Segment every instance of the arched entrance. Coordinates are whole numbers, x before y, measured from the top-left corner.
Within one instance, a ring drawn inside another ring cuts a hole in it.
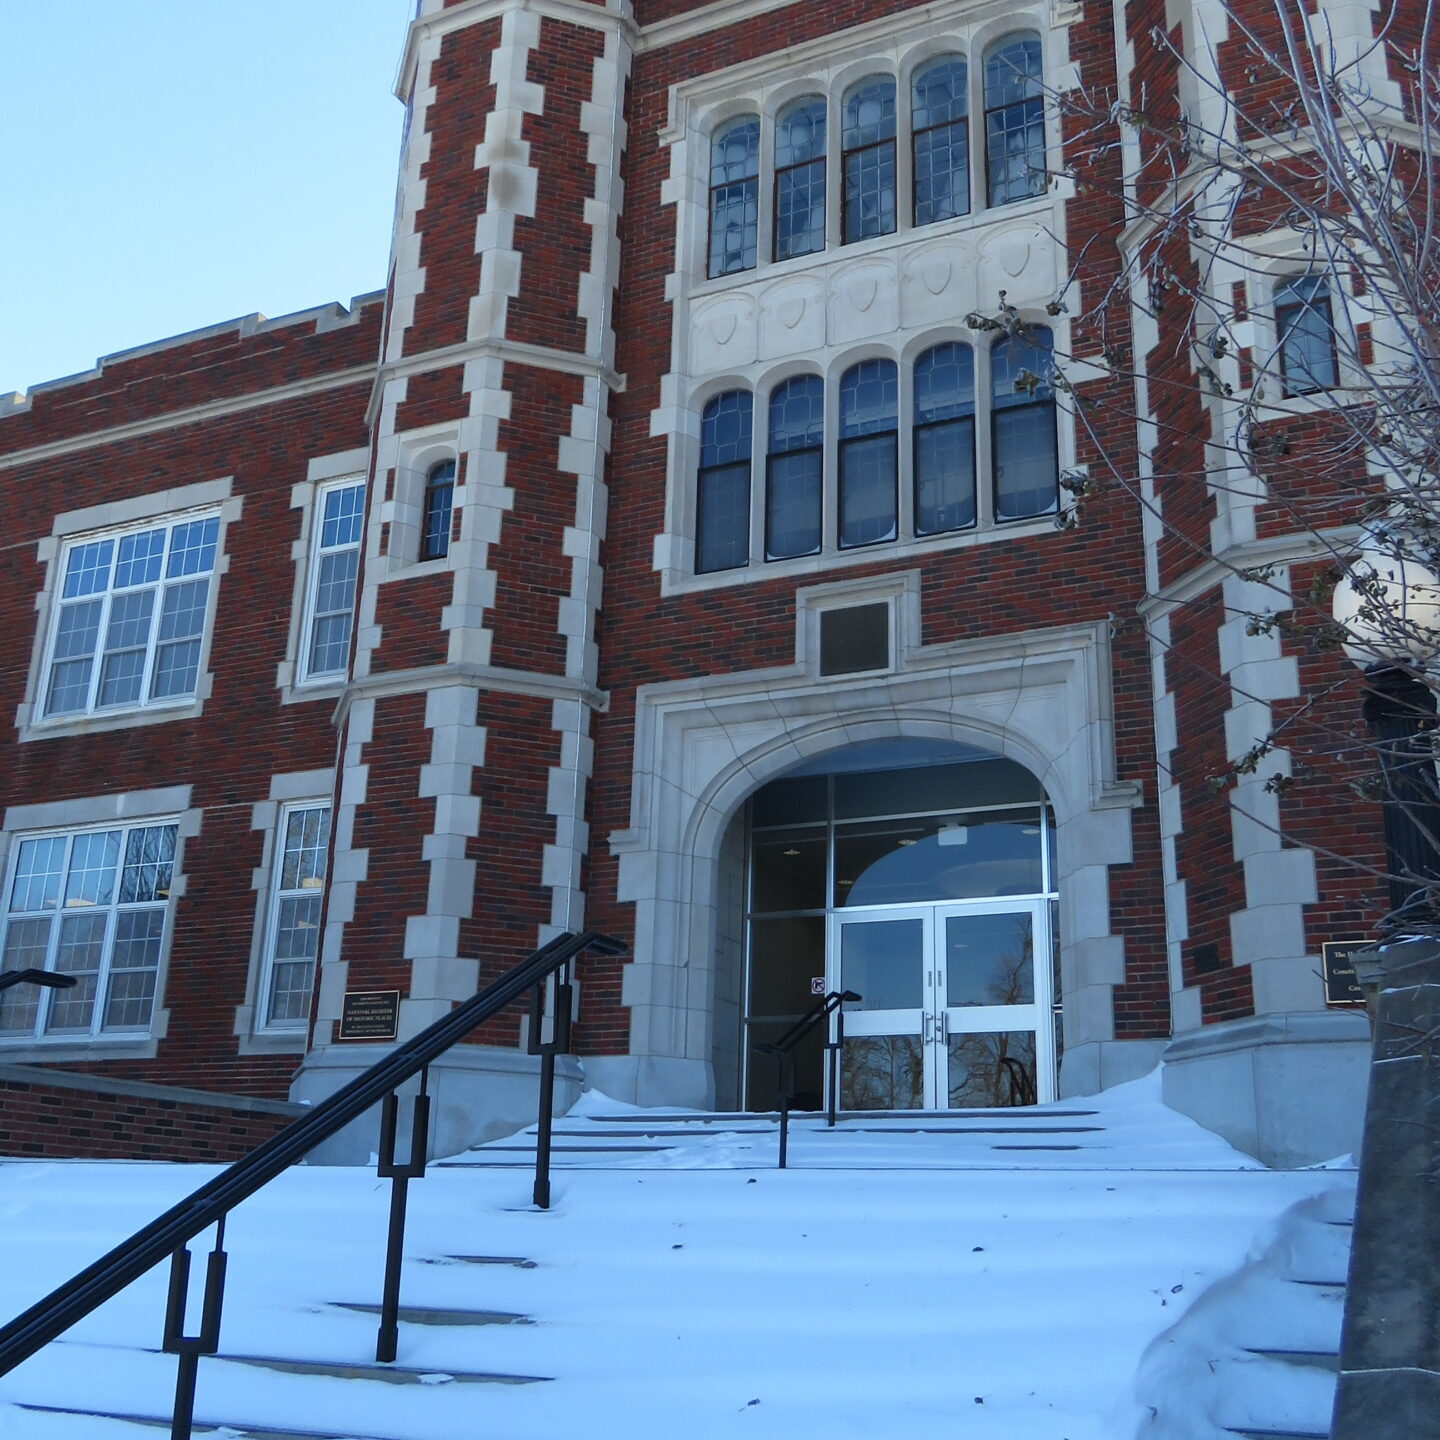
[[[740,1025],[742,1104],[748,1109],[773,1109],[777,1095],[775,1060],[756,1048],[776,1039],[826,991],[848,988],[862,997],[845,1005],[845,1037],[839,1054],[841,1107],[854,1110],[942,1109],[1015,1105],[1055,1099],[1057,1067],[1054,826],[1043,788],[1029,771],[1009,759],[953,743],[896,740],[864,743],[817,757],[762,786],[749,800],[745,815],[744,968]],[[818,1031],[797,1057],[798,1105],[817,1109],[830,1056]]]

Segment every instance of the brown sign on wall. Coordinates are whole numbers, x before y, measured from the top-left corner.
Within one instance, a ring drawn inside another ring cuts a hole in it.
[[[1373,941],[1358,939],[1322,943],[1322,964],[1327,1006],[1360,1006],[1365,1004],[1365,997],[1357,981],[1351,957],[1355,951],[1371,948]]]
[[[343,1041],[392,1041],[397,1038],[400,995],[399,990],[349,992],[345,994],[337,1039]]]

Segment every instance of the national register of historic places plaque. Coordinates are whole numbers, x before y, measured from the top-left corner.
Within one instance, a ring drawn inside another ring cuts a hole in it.
[[[1364,993],[1357,982],[1352,957],[1354,951],[1371,949],[1374,944],[1373,940],[1358,939],[1322,943],[1322,964],[1327,1006],[1363,1006],[1365,1001]]]
[[[397,1038],[400,996],[399,990],[349,992],[345,994],[337,1039],[343,1041],[393,1041]]]

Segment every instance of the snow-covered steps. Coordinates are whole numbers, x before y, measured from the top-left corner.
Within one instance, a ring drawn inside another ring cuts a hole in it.
[[[926,1430],[978,1440],[1135,1440],[1151,1405],[1149,1353],[1186,1311],[1206,1317],[1206,1299],[1272,1247],[1277,1218],[1350,1182],[1346,1172],[1272,1173],[1161,1106],[1153,1079],[1084,1103],[988,1117],[868,1117],[849,1134],[803,1137],[785,1173],[747,1145],[774,1144],[773,1124],[755,1116],[690,1121],[606,1105],[565,1119],[562,1129],[683,1129],[659,1153],[557,1170],[551,1211],[533,1209],[527,1170],[471,1164],[438,1167],[412,1186],[401,1304],[440,1315],[521,1316],[533,1323],[400,1324],[399,1364],[375,1375],[373,1306],[380,1294],[389,1188],[368,1171],[315,1168],[293,1170],[237,1209],[226,1229],[231,1267],[220,1344],[233,1359],[201,1360],[196,1414],[235,1436],[413,1440],[551,1440],[569,1433],[604,1440],[680,1431],[687,1440],[789,1440],[814,1434],[904,1440]],[[167,1415],[176,1362],[156,1353],[167,1286],[162,1266],[0,1381],[2,1440],[144,1440],[157,1432],[117,1418]],[[215,1172],[194,1166],[23,1163],[0,1166],[0,1313],[14,1313]],[[1313,1349],[1307,1332],[1242,1332],[1227,1320],[1225,1352],[1260,1382],[1288,1386],[1290,1368],[1240,1348]],[[1325,1236],[1291,1248],[1294,1292],[1329,1302],[1344,1259]],[[1228,1440],[1242,1427],[1307,1429],[1252,1387],[1257,1407],[1194,1434]],[[1195,1397],[1215,1351],[1169,1346],[1188,1361],[1177,1394]],[[1075,1136],[988,1134],[995,1124],[1096,1126]],[[1077,1152],[990,1152],[990,1144],[1056,1141],[1088,1147]]]
[[[1208,1293],[1153,1347],[1142,1368],[1141,1396],[1153,1395],[1154,1423],[1140,1433],[1145,1437],[1198,1436],[1210,1433],[1198,1427],[1208,1419],[1218,1435],[1274,1440],[1326,1440],[1333,1408],[1354,1196],[1352,1175],[1338,1171],[1329,1187],[1283,1214],[1244,1267]]]

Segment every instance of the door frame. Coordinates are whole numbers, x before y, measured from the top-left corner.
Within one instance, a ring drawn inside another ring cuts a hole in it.
[[[846,925],[911,920],[921,921],[921,1005],[919,1009],[847,1010],[844,1021],[846,1037],[913,1035],[920,1039],[924,1077],[924,1110],[945,1110],[948,1098],[948,1039],[951,1035],[1025,1031],[1035,1034],[1037,1103],[1049,1103],[1058,1098],[1051,918],[1051,902],[1048,896],[998,897],[833,911],[827,939],[826,986],[829,991],[842,988],[841,958],[842,936]],[[1030,913],[1034,1000],[1027,1004],[988,1006],[952,1006],[945,1003],[947,982],[943,940],[945,922],[954,916]],[[839,1050],[827,1050],[827,1064],[839,1063]],[[831,1043],[835,1040],[836,1021],[832,1021]]]

